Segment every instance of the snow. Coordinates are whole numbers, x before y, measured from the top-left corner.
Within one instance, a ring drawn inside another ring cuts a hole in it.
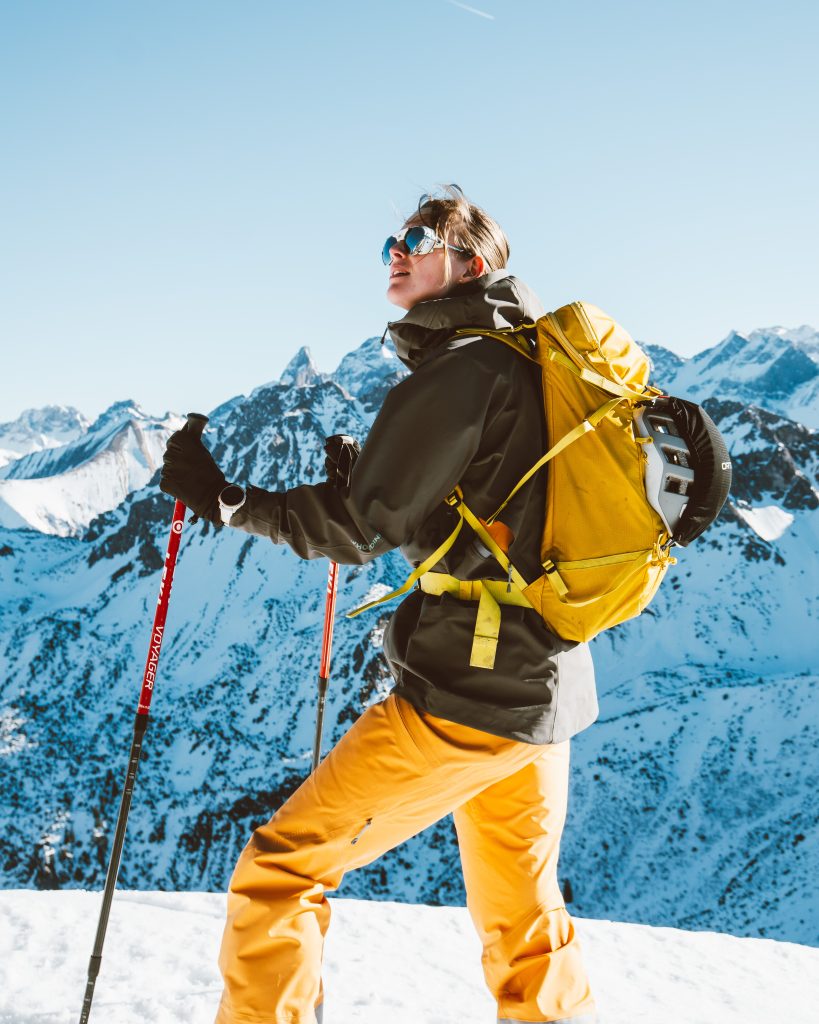
[[[14,421],[0,424],[0,467],[28,454],[45,449],[62,446],[80,437],[88,428],[88,422],[78,410],[69,406],[47,406],[40,409],[27,409]]]
[[[375,336],[368,339],[358,348],[344,356],[332,375],[332,379],[336,381],[348,395],[358,398],[370,414],[374,414],[380,407],[389,386],[408,375],[409,371],[398,359],[391,341],[387,338],[382,345],[380,337]]]
[[[86,435],[74,442],[34,453],[0,469],[0,526],[12,529],[26,528],[62,536],[80,533],[98,514],[117,508],[131,492],[147,484],[161,463],[168,436],[184,422],[178,415],[168,413],[163,421],[147,417],[131,402],[122,402],[113,406],[99,418]]]
[[[0,709],[0,757],[10,756],[35,744],[27,737],[25,730],[26,719],[11,707]]]
[[[815,434],[745,408],[750,392],[740,411],[721,419],[742,485],[729,516],[681,558],[647,614],[595,640],[602,716],[576,743],[573,812],[562,847],[578,913],[642,921],[644,925],[578,920],[603,1023],[803,1021],[816,1000],[817,950],[777,938],[817,944],[816,832],[817,638],[811,555],[819,542],[819,511],[782,498],[794,476],[815,477]],[[241,794],[266,794],[308,769],[313,740],[315,657],[320,641],[326,562],[301,562],[288,551],[238,533],[185,530],[173,600],[155,731],[131,821],[122,882],[135,887],[217,889],[223,885],[250,823],[230,817]],[[0,724],[0,788],[8,795],[0,822],[8,849],[4,884],[91,885],[117,810],[115,796],[99,796],[103,758],[114,749],[119,780],[133,707],[133,664],[144,662],[144,628],[158,588],[142,549],[153,539],[163,551],[167,527],[155,524],[148,488],[123,501],[89,541],[0,529],[4,695]],[[336,900],[327,958],[328,1021],[493,1021],[495,1009],[483,986],[476,940],[464,909]],[[92,1021],[212,1021],[220,985],[215,963],[224,898],[210,893],[118,893]],[[226,473],[275,489],[321,477],[323,437],[340,429],[365,437],[373,410],[404,365],[375,337],[346,359],[343,378],[350,394],[375,395],[366,409],[323,374],[307,389],[272,384],[221,406],[222,423],[208,437]],[[98,893],[0,891],[0,1024],[76,1022],[98,911]],[[401,584],[409,570],[397,550],[369,565],[343,568],[326,736],[337,738],[362,706],[381,697],[393,682],[377,657],[390,605],[349,623],[343,614]],[[0,496],[30,483],[18,507],[33,516],[40,486],[65,492],[47,508],[82,522],[93,500],[107,501],[119,473],[129,488],[158,453],[130,432],[113,459],[114,423],[97,421],[96,441],[45,450],[1,474]],[[345,884],[344,895],[459,901],[456,840],[444,828],[377,862],[387,881],[356,871]],[[192,853],[185,845],[199,821],[231,822]],[[818,376],[791,392],[818,422]],[[753,335],[738,342],[766,369],[770,345]],[[63,693],[83,692],[83,714],[65,719]],[[95,492],[79,471],[102,452]],[[718,385],[733,365],[725,352],[707,381]],[[678,928],[714,928],[769,937],[746,939]],[[75,451],[84,457],[56,475],[57,462]],[[798,328],[794,342],[810,346],[816,331]],[[127,421],[130,402],[108,411]]]
[[[813,1022],[819,991],[819,949],[769,940],[575,918],[602,1024],[762,1024],[780,1020],[796,1024]],[[483,984],[479,944],[465,908],[332,899],[333,918],[325,949],[326,1024],[418,1024],[457,1024],[495,1020],[495,1004]],[[118,892],[115,896],[90,1018],[98,1024],[200,1024],[213,1021],[222,986],[216,963],[224,916],[224,896],[217,893]],[[101,900],[99,893],[9,890],[0,893],[0,1024],[74,1024],[79,1016]]]
[[[347,614],[355,609],[379,600],[391,592],[393,588],[387,584],[376,582],[369,587],[361,600],[352,605],[349,609],[345,608],[343,613]],[[383,629],[381,635],[383,639]]]
[[[776,327],[754,330],[746,338],[734,331],[718,344],[681,363],[676,369],[659,353],[660,364],[664,367],[661,385],[669,393],[701,402],[710,396],[758,405],[812,428],[819,427],[819,331],[808,325],[791,329]]]
[[[322,376],[318,370],[308,347],[302,346],[289,362],[282,373],[278,383],[294,387],[306,387],[318,382]]]
[[[775,505],[753,508],[742,507],[738,504],[736,510],[738,514],[757,534],[762,539],[769,542],[779,539],[793,523],[794,515]]]
[[[812,325],[804,324],[795,328],[786,328],[780,325],[757,329],[752,331],[748,334],[748,340],[752,342],[774,337],[787,341],[791,341],[801,346],[806,353],[815,361],[819,362],[819,333]]]

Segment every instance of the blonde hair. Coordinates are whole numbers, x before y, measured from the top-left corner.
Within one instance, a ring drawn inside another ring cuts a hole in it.
[[[489,272],[504,268],[508,262],[510,250],[508,239],[499,224],[482,209],[468,200],[459,186],[455,184],[439,186],[444,196],[437,197],[425,193],[419,200],[416,212],[406,219],[405,223],[425,225],[433,229],[438,237],[450,245],[466,250],[463,254],[454,254],[466,258],[480,254]],[[445,251],[445,282],[449,282],[451,274],[451,251],[448,247]]]

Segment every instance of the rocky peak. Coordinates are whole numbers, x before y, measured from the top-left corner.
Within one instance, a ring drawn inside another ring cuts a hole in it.
[[[89,434],[96,434],[107,431],[114,427],[120,426],[132,419],[142,420],[147,418],[145,413],[137,403],[129,398],[114,403],[101,414],[89,429]]]
[[[280,384],[296,387],[307,387],[319,382],[323,378],[316,366],[308,347],[302,346],[287,365],[279,380]]]
[[[398,359],[391,342],[381,343],[380,338],[376,336],[368,339],[356,349],[344,356],[331,377],[350,395],[358,399],[366,411],[371,413],[377,411],[392,386],[409,374],[409,371]]]
[[[41,408],[24,410],[16,420],[0,424],[0,466],[13,461],[25,455],[45,449],[57,447],[77,439],[85,432],[88,426],[88,421],[76,408],[69,406],[50,405]]]

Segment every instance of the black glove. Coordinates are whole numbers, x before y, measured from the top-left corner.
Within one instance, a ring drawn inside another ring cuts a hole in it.
[[[186,426],[170,436],[167,443],[160,480],[160,489],[180,501],[197,515],[218,526],[222,523],[218,501],[218,497],[227,482],[225,476],[218,467],[198,434],[191,433]]]
[[[324,449],[326,453],[325,466],[328,482],[340,489],[349,489],[353,467],[361,449],[358,441],[349,435],[337,434],[326,439]]]

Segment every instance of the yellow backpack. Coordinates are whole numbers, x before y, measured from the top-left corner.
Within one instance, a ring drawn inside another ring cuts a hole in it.
[[[552,632],[568,641],[587,641],[606,629],[640,614],[652,599],[669,566],[677,561],[669,554],[673,544],[688,544],[714,520],[727,497],[732,468],[720,432],[699,405],[667,396],[648,384],[649,359],[623,328],[595,306],[576,301],[527,324],[504,331],[462,328],[457,334],[495,338],[541,366],[549,451],[526,473],[495,512],[485,520],[478,519],[465,504],[459,487],[445,500],[460,514],[457,526],[446,540],[411,574],[401,588],[350,613],[350,617],[407,592],[415,582],[428,594],[450,594],[479,604],[470,665],[493,668],[500,625],[500,603],[534,607]],[[527,582],[506,557],[511,537],[499,517],[514,496],[545,463],[549,463],[541,554],[543,574]],[[507,581],[463,580],[430,570],[452,546],[465,521],[507,573]]]

